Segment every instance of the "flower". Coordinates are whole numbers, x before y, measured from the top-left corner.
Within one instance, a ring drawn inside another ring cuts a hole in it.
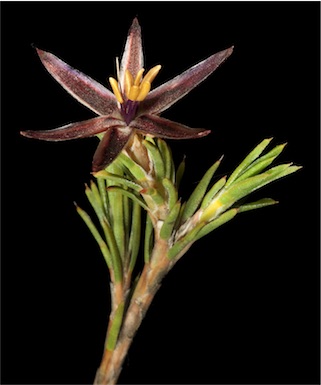
[[[51,53],[36,48],[41,61],[50,74],[75,98],[100,116],[88,120],[69,124],[52,130],[34,131],[30,130],[20,132],[24,136],[49,141],[59,141],[90,137],[104,132],[104,134],[94,154],[92,166],[92,170],[96,172],[103,169],[112,162],[127,144],[135,131],[144,135],[148,135],[170,139],[180,139],[197,138],[209,134],[210,130],[200,129],[194,129],[173,121],[160,117],[160,113],[167,109],[209,76],[221,63],[231,55],[233,47],[219,52],[198,63],[181,74],[151,91],[151,83],[162,66],[158,65],[149,70],[144,77],[141,31],[137,18],[135,18],[129,30],[128,36],[118,72],[118,81],[111,77],[109,80],[113,93],[93,79],[73,68]]]

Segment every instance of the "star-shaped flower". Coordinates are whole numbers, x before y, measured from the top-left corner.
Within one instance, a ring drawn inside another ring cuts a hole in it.
[[[99,144],[93,157],[92,170],[96,172],[104,168],[115,159],[128,142],[135,131],[147,135],[170,139],[179,139],[198,138],[206,135],[211,131],[203,129],[194,129],[173,121],[160,117],[159,115],[204,80],[227,58],[232,54],[233,47],[219,52],[202,61],[171,80],[151,91],[151,83],[161,68],[160,64],[154,67],[144,76],[141,31],[137,18],[135,18],[130,28],[121,62],[117,69],[118,80],[109,78],[113,93],[96,81],[70,66],[51,53],[38,49],[37,52],[43,64],[48,71],[73,97],[100,116],[88,120],[69,124],[53,130],[31,131],[22,131],[21,134],[27,137],[50,141],[60,141],[72,139],[89,137],[105,132]]]

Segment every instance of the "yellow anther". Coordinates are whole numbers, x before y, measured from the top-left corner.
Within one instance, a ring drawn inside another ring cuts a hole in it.
[[[114,94],[116,98],[119,103],[123,103],[123,99],[121,93],[119,89],[119,87],[118,83],[114,78],[110,77],[109,80],[111,86]]]
[[[151,84],[153,80],[154,80],[161,68],[161,65],[156,65],[148,71],[144,78],[143,77],[142,83],[146,81],[150,82]]]
[[[128,98],[129,99],[133,101],[136,101],[136,99],[140,91],[140,87],[138,86],[133,85],[130,89],[128,96],[127,94]]]
[[[142,101],[145,99],[151,88],[151,83],[161,69],[161,65],[157,65],[149,70],[145,77],[143,77],[144,67],[139,70],[134,78],[130,71],[126,69],[124,76],[124,88],[122,93],[118,82],[114,78],[110,77],[109,81],[116,98],[119,103],[124,103],[123,95],[131,101]]]
[[[134,85],[139,86],[141,82],[143,71],[144,73],[144,68],[141,68],[138,72],[135,78]]]
[[[129,70],[126,70],[125,72],[125,76],[124,87],[125,95],[129,95],[131,87],[133,86],[134,80],[132,75]]]
[[[145,81],[141,84],[140,89],[140,91],[136,99],[138,101],[143,101],[145,99],[151,88],[151,83],[149,81]]]

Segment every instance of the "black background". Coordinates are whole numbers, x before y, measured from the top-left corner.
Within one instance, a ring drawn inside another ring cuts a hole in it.
[[[120,378],[120,383],[294,383],[319,383],[319,40],[320,6],[318,2],[217,3],[211,2],[86,2],[2,3],[2,128],[2,383],[43,384],[91,383],[101,358],[109,309],[109,289],[107,269],[95,243],[75,211],[73,201],[87,208],[83,185],[90,180],[91,158],[97,143],[95,139],[56,143],[35,141],[18,136],[21,129],[47,129],[93,117],[92,113],[67,94],[43,68],[31,44],[53,52],[68,63],[106,85],[107,77],[115,74],[114,57],[120,56],[131,20],[137,15],[142,27],[147,68],[160,63],[163,67],[155,82],[156,86],[215,52],[234,45],[234,54],[209,79],[164,114],[168,118],[196,127],[213,129],[211,136],[197,140],[171,143],[177,163],[186,153],[188,165],[181,195],[187,197],[208,167],[225,153],[219,176],[230,172],[251,149],[264,138],[274,136],[274,144],[288,142],[288,146],[278,161],[295,163],[304,166],[299,172],[275,183],[258,193],[258,197],[272,197],[280,201],[280,205],[243,214],[197,243],[166,277],[134,341]]]

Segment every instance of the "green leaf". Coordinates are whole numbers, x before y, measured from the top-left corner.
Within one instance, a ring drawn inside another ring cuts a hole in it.
[[[122,195],[115,199],[115,200],[113,208],[113,230],[115,239],[118,247],[119,253],[122,259],[123,260],[125,256],[125,233],[124,212],[123,201],[123,197]]]
[[[122,264],[121,259],[115,238],[114,233],[111,228],[106,216],[104,215],[103,206],[96,200],[97,196],[93,192],[87,185],[85,192],[89,201],[93,208],[99,220],[105,236],[110,253],[112,262],[112,267],[114,274],[116,283],[122,280]],[[96,184],[92,183],[92,185],[93,186]]]
[[[252,166],[252,165],[241,174],[232,184],[234,183],[234,184],[239,182],[242,180],[248,179],[250,177],[257,175],[262,171],[268,167],[273,161],[273,158],[269,158],[271,159],[266,159],[257,163],[255,166]]]
[[[122,193],[118,195],[109,193],[109,189],[108,187],[107,192],[109,197],[110,209],[112,213],[110,223],[113,230],[114,236],[121,259],[124,260],[125,256],[125,245],[126,241],[125,236],[124,208],[124,201]],[[116,164],[111,163],[108,167],[109,172],[114,175],[118,175],[122,178],[123,170]],[[106,180],[109,187],[110,185],[110,180]]]
[[[285,144],[274,147],[270,152],[265,155],[261,157],[260,157],[249,166],[237,179],[237,183],[238,182],[247,178],[256,175],[268,167],[277,157],[283,150],[285,146]]]
[[[118,157],[119,159],[122,163],[127,169],[134,178],[140,182],[142,182],[146,180],[148,176],[147,175],[144,169],[135,162],[130,158],[123,153],[121,153]]]
[[[108,222],[106,218],[105,219],[101,221],[101,225],[104,231],[108,246],[110,250],[114,275],[115,277],[115,282],[121,282],[123,278],[122,260],[120,255],[118,246],[115,237],[114,233]]]
[[[140,191],[140,194],[147,195],[152,198],[152,199],[156,205],[163,205],[164,203],[164,198],[156,188],[150,187],[149,188],[145,188]]]
[[[155,175],[157,179],[161,180],[164,178],[165,174],[165,167],[162,156],[157,146],[148,141],[144,140],[143,143],[144,145],[147,149],[154,166]]]
[[[224,176],[215,183],[208,192],[205,196],[203,200],[201,205],[201,209],[205,209],[210,203],[218,192],[223,188],[226,182],[226,176]]]
[[[108,334],[106,344],[106,348],[107,350],[112,351],[115,349],[118,338],[118,337],[123,319],[124,310],[125,306],[123,302],[121,303],[120,303],[116,309],[114,316],[111,322],[111,325],[108,331]]]
[[[256,160],[268,145],[271,142],[272,138],[270,138],[264,140],[252,150],[240,164],[234,171],[228,179],[226,183],[226,187],[227,187],[233,183],[237,178],[252,162]]]
[[[279,145],[278,145],[273,148],[268,152],[264,155],[261,156],[257,159],[251,163],[249,167],[255,166],[258,163],[267,159],[273,158],[274,161],[282,152],[287,144],[288,143],[284,143]]]
[[[282,164],[274,167],[261,174],[253,176],[247,179],[236,182],[229,188],[224,187],[223,192],[220,194],[219,199],[220,204],[224,206],[225,209],[229,207],[237,201],[253,192],[258,189],[282,177],[290,174],[296,171],[301,167],[291,166],[291,164]]]
[[[108,203],[108,197],[106,188],[107,188],[105,180],[101,178],[98,178],[97,180],[99,192],[103,206],[105,215],[107,216],[108,220],[110,220],[109,214]]]
[[[122,195],[123,203],[123,218],[125,234],[125,239],[126,247],[127,249],[127,243],[129,238],[129,234],[131,225],[132,207],[133,202],[128,196]]]
[[[176,188],[170,179],[166,178],[164,178],[162,182],[167,194],[167,198],[169,209],[171,210],[176,203],[178,199],[178,193]]]
[[[233,219],[238,212],[238,209],[230,209],[219,216],[219,217],[205,225],[198,233],[195,238],[196,241],[214,230],[220,226]]]
[[[104,217],[104,212],[99,204],[95,199],[95,197],[91,189],[86,185],[85,188],[85,193],[89,202],[93,208],[100,222]]]
[[[181,202],[179,201],[178,200],[166,218],[164,222],[160,231],[160,237],[165,240],[169,239],[172,234],[176,221],[180,211],[181,206]]]
[[[145,263],[149,263],[151,255],[151,253],[153,245],[153,225],[149,215],[147,215],[146,220],[145,232],[144,247],[144,261]]]
[[[272,205],[276,204],[279,202],[269,198],[265,198],[258,200],[259,201],[244,204],[238,207],[239,213],[244,212],[255,209],[261,208]]]
[[[173,161],[173,159],[171,151],[169,147],[165,141],[159,138],[157,140],[157,145],[162,156],[165,168],[165,177],[169,179],[174,183],[175,181],[175,169]]]
[[[185,155],[183,159],[181,162],[178,167],[176,174],[176,186],[177,190],[178,190],[183,176],[185,171]]]
[[[109,269],[111,270],[112,268],[112,264],[111,255],[109,250],[106,244],[102,238],[99,232],[92,221],[89,215],[82,209],[77,205],[75,204],[77,212],[83,220],[87,226],[98,244]]]
[[[192,244],[196,239],[196,237],[200,230],[204,227],[205,223],[199,223],[183,237],[179,240],[169,249],[168,254],[168,258],[171,260],[178,256],[181,252]]]
[[[210,221],[226,210],[238,201],[258,189],[280,178],[290,174],[301,168],[299,167],[288,164],[281,164],[283,165],[276,166],[268,170],[261,174],[253,176],[244,180],[236,181],[229,187],[224,186],[219,193],[204,210],[201,216],[201,221]]]
[[[103,179],[110,181],[116,182],[118,185],[122,185],[130,188],[136,191],[140,191],[142,187],[141,185],[125,178],[121,176],[103,170],[100,171],[93,174],[98,180]]]
[[[95,211],[98,218],[99,218],[100,222],[105,216],[104,208],[97,187],[93,181],[91,181],[91,188],[90,188],[86,185],[85,189],[85,193],[88,199]]]
[[[197,186],[194,190],[187,202],[185,208],[182,218],[182,222],[186,221],[189,218],[193,215],[199,206],[205,194],[209,184],[215,172],[219,166],[222,159],[222,157],[212,165],[207,171]]]
[[[129,245],[130,258],[129,271],[131,271],[132,272],[135,266],[139,250],[140,245],[141,229],[141,209],[140,205],[136,202],[133,202],[132,216],[131,231],[130,230]]]
[[[108,192],[114,193],[119,192],[127,196],[139,204],[141,204],[139,205],[145,209],[143,210],[149,211],[149,209],[147,205],[138,197],[133,193],[120,187],[114,186],[112,186],[107,188]]]

